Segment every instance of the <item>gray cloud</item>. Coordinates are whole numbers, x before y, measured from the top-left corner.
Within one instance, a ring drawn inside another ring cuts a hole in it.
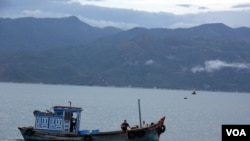
[[[203,10],[209,9],[209,8],[204,6],[200,6],[199,8],[198,6],[198,9]]]
[[[221,70],[222,68],[226,68],[243,69],[250,69],[250,64],[246,63],[228,63],[224,61],[218,60],[209,60],[211,61],[206,61],[203,66],[201,66],[199,65],[194,67],[190,70],[194,73],[201,72],[212,72]]]
[[[240,4],[232,6],[232,8],[250,8],[250,3],[245,3],[247,4]]]
[[[179,4],[176,6],[188,8],[193,6],[189,4],[188,4]]]
[[[103,0],[85,0],[88,1],[105,1]]]
[[[195,8],[199,10],[206,10],[210,8],[203,6],[192,5],[188,4],[179,4],[175,6],[177,6],[187,8]]]
[[[1,0],[0,3],[0,10],[5,7],[8,6],[8,1],[6,0]]]

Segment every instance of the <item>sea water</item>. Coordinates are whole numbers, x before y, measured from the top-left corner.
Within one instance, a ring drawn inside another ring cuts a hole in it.
[[[17,127],[30,126],[34,126],[34,120],[33,111],[38,110],[42,111],[51,110],[51,107],[57,105],[69,105],[70,100],[73,106],[83,107],[81,119],[81,129],[90,130],[109,131],[120,130],[120,125],[125,118],[131,125],[139,125],[138,99],[140,99],[142,121],[143,120],[149,123],[158,121],[161,117],[166,116],[165,124],[167,129],[161,136],[161,141],[221,141],[221,128],[222,124],[250,124],[250,94],[246,93],[234,93],[198,91],[196,95],[191,94],[192,91],[182,90],[149,89],[135,88],[94,87],[82,86],[52,85],[33,84],[0,83],[0,95],[1,99],[0,112],[0,140],[11,141],[23,139]]]

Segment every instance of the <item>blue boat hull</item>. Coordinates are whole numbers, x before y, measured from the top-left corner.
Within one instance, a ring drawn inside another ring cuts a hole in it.
[[[160,136],[165,130],[165,126],[162,124],[155,124],[151,126],[139,129],[135,129],[127,131],[128,132],[119,131],[101,132],[94,134],[72,134],[66,133],[68,134],[59,133],[47,132],[36,130],[35,131],[33,127],[20,127],[18,128],[22,134],[25,141],[132,141],[159,141]]]

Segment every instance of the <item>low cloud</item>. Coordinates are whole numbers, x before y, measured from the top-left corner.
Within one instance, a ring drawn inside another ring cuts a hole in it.
[[[27,15],[30,15],[35,16],[45,13],[43,12],[42,11],[37,9],[38,10],[23,10],[23,13]]]
[[[20,14],[26,17],[36,17],[41,18],[52,17],[50,18],[57,17],[55,18],[65,17],[72,16],[69,14],[62,13],[58,13],[47,11],[43,11],[39,9],[31,10],[30,10],[26,9],[28,10],[23,10]]]
[[[149,61],[148,59],[145,63],[145,65],[151,65],[155,63],[151,58]]]
[[[173,23],[173,24],[168,26],[168,28],[172,29],[181,28],[179,27],[184,28],[188,28],[200,25],[201,24],[188,23],[189,22],[184,23],[186,22],[175,22],[177,23]]]
[[[218,60],[209,60],[211,61],[206,61],[203,66],[201,66],[199,65],[194,67],[190,70],[194,73],[203,72],[212,72],[221,70],[222,68],[226,68],[243,69],[250,69],[250,64],[246,63],[228,63],[224,61]]]
[[[129,29],[139,26],[138,24],[125,22],[107,21],[109,20],[98,20],[86,18],[81,16],[77,16],[79,19],[88,24],[92,26],[98,27],[102,28],[110,26],[119,28],[124,29]]]

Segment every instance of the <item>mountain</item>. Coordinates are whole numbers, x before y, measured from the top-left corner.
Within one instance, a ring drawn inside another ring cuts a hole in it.
[[[249,84],[250,80],[250,28],[232,28],[220,23],[206,24],[191,28],[184,28],[172,29],[160,28],[148,29],[139,27],[124,31],[111,27],[102,29],[93,27],[81,22],[74,17],[54,19],[40,19],[28,18],[20,19],[1,19],[0,31],[1,36],[0,40],[2,52],[0,56],[0,81],[9,82],[20,82],[41,83],[87,85],[114,86],[124,87],[125,86],[137,87],[179,89],[190,89],[221,91],[231,91],[250,92]],[[15,29],[9,28],[8,31],[5,27],[10,25],[5,23],[12,20]],[[32,39],[24,38],[28,31],[32,31]],[[45,35],[55,37],[49,41],[49,46]],[[2,34],[1,33],[8,33],[9,39]],[[37,29],[34,34],[32,30],[35,26]],[[24,20],[24,24],[19,24],[20,20]],[[28,22],[30,19],[34,20],[32,24]],[[57,21],[61,21],[61,26],[58,25]],[[69,35],[69,26],[72,33]],[[63,45],[58,43],[63,40]],[[19,44],[25,41],[27,44]],[[53,22],[57,23],[53,27]],[[14,34],[17,29],[18,34]],[[12,41],[11,45],[7,41]],[[38,33],[42,32],[43,36]]]
[[[43,19],[27,17],[29,18],[9,19],[0,18],[0,32],[1,30],[0,36],[1,40],[0,41],[0,49],[6,49],[6,48],[15,50],[22,49],[36,49],[34,50],[42,49],[42,50],[51,48],[57,46],[64,46],[84,44],[91,42],[100,37],[106,36],[121,31],[121,29],[114,28],[108,27],[110,28],[103,28],[103,29],[90,26],[86,23],[82,22],[77,18],[73,16],[69,17],[63,18],[45,18]]]

